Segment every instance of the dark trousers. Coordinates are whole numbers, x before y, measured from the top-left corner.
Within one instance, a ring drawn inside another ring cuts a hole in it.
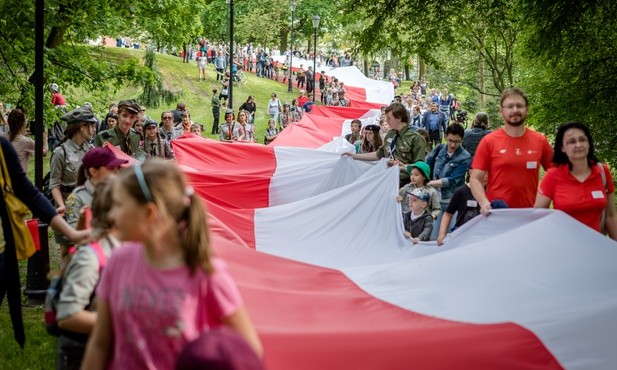
[[[213,107],[212,110],[214,120],[212,129],[211,134],[218,134],[219,132],[219,122],[220,108],[216,107]]]
[[[82,362],[85,350],[85,343],[83,343],[69,339],[63,336],[61,336],[59,340],[59,348],[57,356],[56,369],[61,370],[79,370]]]
[[[310,79],[306,81],[306,88],[307,94],[311,94],[314,88],[314,87],[312,79]]]
[[[429,131],[429,135],[431,147],[434,147],[440,144],[442,140],[441,137],[439,129],[434,131]]]

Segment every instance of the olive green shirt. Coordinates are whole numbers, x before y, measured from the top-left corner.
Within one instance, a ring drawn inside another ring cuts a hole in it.
[[[66,211],[65,212],[65,218],[68,224],[75,228],[76,228],[79,218],[81,209],[85,206],[91,206],[94,192],[94,185],[88,179],[84,184],[75,188],[71,194],[67,198],[65,202]]]
[[[87,151],[93,147],[87,142],[80,147],[70,139],[68,139],[62,144],[57,146],[53,151],[50,163],[50,189],[53,189],[63,187],[73,187],[76,185],[77,181],[78,170]]]
[[[109,142],[112,145],[118,148],[125,153],[141,161],[145,160],[146,155],[141,146],[142,139],[140,134],[132,129],[129,130],[128,135],[124,134],[117,126],[112,129],[105,130],[96,135],[94,142],[95,146],[99,147],[104,145],[105,142]],[[127,145],[127,136],[128,136],[128,141],[131,145]]]
[[[424,161],[426,156],[426,144],[423,138],[408,125],[405,125],[401,130],[397,131],[393,129],[386,134],[383,145],[375,152],[378,158],[390,157],[401,162],[403,164],[412,164],[417,161]],[[399,134],[393,153],[390,152],[390,145],[397,133]],[[405,171],[400,171],[400,179],[409,179],[409,174]]]

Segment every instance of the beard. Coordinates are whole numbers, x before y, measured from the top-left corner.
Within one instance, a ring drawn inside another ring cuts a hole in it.
[[[516,115],[512,115],[506,119],[504,119],[505,123],[510,126],[517,127],[524,125],[526,117],[526,115],[520,114]]]

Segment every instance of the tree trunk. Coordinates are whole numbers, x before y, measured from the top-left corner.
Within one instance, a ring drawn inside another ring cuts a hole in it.
[[[479,88],[481,92],[479,94],[479,110],[483,111],[486,103],[486,96],[483,92],[484,92],[486,88],[485,79],[484,60],[479,54],[478,58],[479,70]]]
[[[56,48],[62,44],[64,35],[66,31],[66,28],[62,27],[52,27],[46,41],[46,48]]]
[[[289,31],[286,29],[282,28],[280,31],[279,36],[280,34],[280,48],[281,54],[285,54],[284,53],[287,49],[288,45],[288,41]]]
[[[427,72],[428,74],[428,69],[426,64],[423,58],[419,57],[419,79],[421,80],[426,77]]]
[[[369,77],[369,68],[370,62],[367,56],[365,55],[363,59],[364,68],[363,66],[363,68],[365,76]]]

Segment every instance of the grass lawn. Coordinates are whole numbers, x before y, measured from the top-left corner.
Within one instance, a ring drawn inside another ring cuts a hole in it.
[[[206,75],[206,81],[199,81],[197,64],[194,60],[189,63],[183,63],[179,57],[169,55],[157,54],[155,63],[163,77],[165,88],[175,92],[182,92],[179,101],[185,102],[190,112],[193,121],[204,125],[206,137],[218,139],[218,135],[210,135],[213,120],[211,108],[212,89],[216,87],[220,91],[222,86],[220,82],[216,81],[216,73],[213,65],[208,65]],[[282,77],[278,78],[281,82],[266,79],[258,78],[253,74],[247,72],[248,82],[243,87],[233,86],[234,97],[233,103],[236,114],[239,106],[246,101],[248,96],[252,95],[256,97],[257,111],[255,119],[256,127],[256,137],[262,144],[269,117],[266,110],[271,93],[275,92],[283,104],[298,96],[298,89],[294,88],[294,94],[287,93],[287,85],[282,83]],[[144,51],[124,48],[104,48],[101,58],[117,60],[132,58],[139,59],[143,64]],[[129,86],[123,90],[113,93],[109,102],[102,102],[100,107],[95,106],[95,111],[100,115],[110,103],[129,98],[137,98],[143,89],[139,86]],[[175,109],[176,103],[169,105],[164,105],[157,108],[148,107],[146,114],[158,122],[163,111]],[[84,101],[95,101],[93,94],[87,91],[79,90],[75,93]],[[223,121],[224,112],[221,112],[220,125]]]
[[[8,306],[5,299],[0,310],[0,346],[1,350],[0,357],[0,369],[55,369],[55,363],[57,343],[57,338],[47,334],[44,327],[44,311],[42,307],[24,307],[23,312],[24,322],[26,337],[26,343],[23,350],[19,347],[17,343],[13,338],[13,333],[8,311]]]

